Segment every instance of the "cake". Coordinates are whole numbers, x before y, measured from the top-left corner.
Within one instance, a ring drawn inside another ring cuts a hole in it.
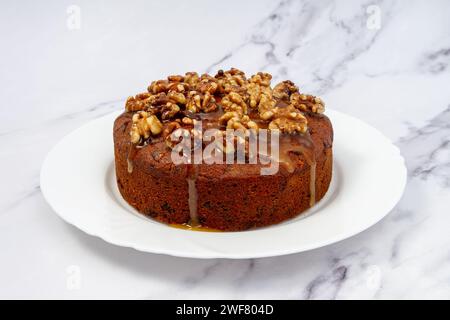
[[[153,81],[145,92],[128,98],[125,105],[125,111],[115,120],[113,129],[116,177],[119,190],[124,199],[141,214],[173,226],[204,230],[238,231],[273,225],[294,217],[316,204],[327,192],[332,177],[332,153],[333,131],[330,120],[324,114],[324,104],[320,98],[302,93],[294,83],[288,80],[271,86],[271,74],[260,72],[248,78],[242,71],[233,68],[227,71],[220,70],[214,76],[189,72],[184,75],[173,75],[164,80]],[[218,143],[212,147],[216,162],[204,158],[209,144],[199,138],[206,138],[208,128],[218,134],[209,140]],[[259,140],[256,151],[251,146],[249,136],[260,138],[267,133],[266,143],[274,141],[265,152],[260,152],[263,140]],[[226,145],[227,134],[231,129],[244,135],[231,137],[230,145]],[[268,170],[270,166],[278,168],[274,172],[262,174],[264,169]],[[186,161],[180,162],[173,161],[175,156]],[[196,151],[203,159],[195,158]],[[184,139],[184,144],[176,144]]]

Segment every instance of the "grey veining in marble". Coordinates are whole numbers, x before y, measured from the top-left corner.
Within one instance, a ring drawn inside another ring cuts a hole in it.
[[[363,299],[450,298],[450,18],[450,1],[434,1],[245,1],[209,2],[205,0],[185,1],[172,0],[156,3],[140,1],[127,2],[80,1],[75,10],[79,10],[79,28],[70,23],[74,11],[69,1],[41,4],[34,2],[2,2],[0,13],[2,52],[0,62],[1,107],[0,112],[0,249],[2,256],[0,271],[0,298],[212,298]],[[241,260],[198,260],[143,253],[111,245],[83,233],[59,219],[43,199],[39,185],[39,172],[43,159],[52,146],[66,134],[90,120],[121,108],[127,96],[145,88],[150,80],[186,70],[212,71],[233,66],[249,72],[264,70],[272,73],[275,80],[292,79],[305,91],[322,95],[329,107],[355,116],[375,126],[398,145],[408,166],[408,182],[403,198],[385,219],[359,235],[320,249],[281,257]]]

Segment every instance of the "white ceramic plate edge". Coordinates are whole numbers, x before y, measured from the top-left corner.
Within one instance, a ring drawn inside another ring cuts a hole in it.
[[[305,245],[300,248],[278,248],[275,250],[268,250],[264,252],[258,252],[254,254],[236,252],[234,253],[225,253],[215,250],[211,250],[205,247],[200,251],[193,252],[191,251],[174,250],[169,248],[157,247],[150,248],[128,241],[122,241],[113,236],[110,236],[106,233],[99,233],[96,229],[82,223],[73,218],[70,214],[65,214],[65,208],[59,203],[52,201],[53,194],[49,194],[51,181],[46,173],[51,169],[49,166],[54,153],[58,151],[59,146],[68,138],[73,136],[92,125],[92,122],[81,127],[70,133],[54,146],[45,159],[41,171],[40,179],[41,181],[41,190],[45,198],[51,207],[61,218],[88,234],[102,239],[113,244],[133,248],[140,251],[184,257],[197,258],[231,258],[235,259],[248,258],[257,258],[290,254],[310,250],[331,244],[348,238],[357,234],[370,227],[379,221],[392,210],[400,198],[406,185],[406,168],[404,164],[404,160],[400,154],[400,150],[376,129],[353,117],[344,115],[354,121],[369,127],[377,133],[380,139],[384,139],[391,149],[389,156],[397,158],[398,163],[398,182],[394,193],[391,194],[390,199],[384,206],[384,214],[371,219],[367,219],[364,226],[350,232],[338,234],[325,240]],[[327,114],[339,114],[339,112],[327,110]],[[244,231],[246,232],[234,233],[244,235],[255,231]],[[105,117],[111,117],[110,114]],[[189,232],[180,230],[180,232]]]

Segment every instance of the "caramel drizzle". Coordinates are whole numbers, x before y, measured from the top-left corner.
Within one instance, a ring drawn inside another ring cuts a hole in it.
[[[127,169],[128,173],[132,174],[131,173],[133,172],[133,161],[129,158],[127,158]]]
[[[192,231],[211,232],[222,232],[222,230],[206,227],[200,225],[196,226],[193,226],[188,223],[184,223],[186,224],[170,224],[170,226],[175,228],[180,229]]]
[[[279,162],[285,164],[286,168],[290,173],[294,172],[295,168],[295,164],[294,164],[290,154],[292,152],[297,152],[303,154],[310,169],[310,179],[309,183],[310,195],[310,207],[314,206],[315,202],[316,194],[316,161],[315,157],[314,144],[308,131],[307,133],[303,134],[291,135],[282,137],[280,143],[280,149]]]
[[[138,148],[137,147],[135,144],[131,143],[128,151],[127,160],[127,170],[130,175],[133,171],[134,167],[133,161],[137,153]]]
[[[190,164],[187,171],[187,178],[186,178],[188,185],[188,203],[189,207],[190,219],[187,225],[192,228],[200,226],[198,215],[198,195],[196,183],[198,172],[198,168],[196,165]]]

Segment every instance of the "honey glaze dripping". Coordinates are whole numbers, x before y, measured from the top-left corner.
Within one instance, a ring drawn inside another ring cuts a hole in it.
[[[169,224],[169,226],[179,229],[194,231],[209,232],[222,232],[222,230],[206,227],[200,225],[194,226],[193,226],[188,223],[186,224]]]
[[[137,147],[135,144],[131,143],[128,151],[127,160],[127,170],[130,175],[133,171],[134,165],[133,166],[133,161],[137,153]]]
[[[314,206],[315,202],[316,194],[316,161],[315,156],[314,145],[309,132],[302,134],[282,135],[280,139],[279,162],[284,164],[287,170],[291,173],[293,173],[295,169],[295,164],[291,157],[291,152],[295,152],[303,154],[310,169],[310,180],[309,184],[310,194],[310,207]]]
[[[192,164],[188,164],[187,171],[187,178],[186,178],[188,185],[188,203],[189,207],[190,219],[188,225],[194,228],[200,226],[197,210],[198,208],[198,194],[197,190],[196,183],[198,172],[198,167]]]
[[[219,129],[221,128],[221,124],[219,122],[220,117],[224,114],[224,111],[220,105],[219,104],[217,110],[210,112],[203,112],[195,113],[187,112],[185,116],[194,120],[199,121],[202,123],[203,129]]]
[[[128,157],[127,159],[127,170],[129,174],[130,172],[130,175],[133,171],[133,163]]]

